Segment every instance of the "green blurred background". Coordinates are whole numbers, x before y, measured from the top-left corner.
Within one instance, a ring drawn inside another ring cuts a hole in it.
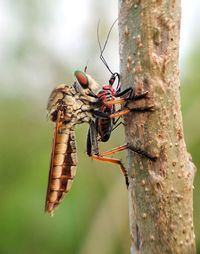
[[[53,123],[46,121],[46,105],[49,94],[55,85],[64,82],[69,83],[73,82],[73,71],[78,68],[83,68],[88,62],[88,72],[92,74],[95,79],[103,83],[108,80],[109,74],[99,59],[99,50],[96,37],[97,22],[101,18],[101,29],[100,36],[103,41],[110,26],[117,16],[117,1],[94,1],[90,0],[58,1],[20,0],[16,1],[8,0],[0,0],[0,55],[1,59],[0,80],[0,175],[1,204],[0,227],[0,254],[52,254],[56,253],[107,254],[129,253],[128,209],[127,194],[123,178],[118,170],[112,166],[93,161],[87,158],[85,143],[87,126],[78,126],[77,131],[78,157],[79,161],[76,178],[71,191],[57,210],[53,218],[44,213],[44,202],[46,189],[53,129]],[[199,153],[200,147],[200,121],[199,117],[200,107],[200,46],[198,7],[198,0],[194,1],[189,5],[183,0],[183,15],[181,39],[181,73],[182,85],[181,90],[184,128],[188,151],[192,154],[194,162],[199,169],[200,161]],[[194,218],[198,253],[200,253],[200,204],[199,200],[200,190],[200,175],[198,170],[195,178],[194,201]],[[118,71],[118,39],[116,26],[111,35],[105,54],[112,69]],[[103,150],[116,146],[124,142],[123,127],[113,133],[112,140],[109,145],[102,147]],[[119,155],[125,162],[126,155]]]

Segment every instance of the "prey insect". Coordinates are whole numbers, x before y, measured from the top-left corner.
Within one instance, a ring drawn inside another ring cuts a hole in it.
[[[152,155],[145,151],[129,143],[115,148],[109,151],[101,153],[99,152],[98,143],[101,142],[106,142],[109,140],[111,133],[121,122],[117,123],[121,116],[128,114],[130,112],[144,112],[151,111],[153,107],[134,108],[130,109],[127,105],[129,101],[139,100],[145,98],[147,94],[147,92],[137,95],[133,94],[133,89],[131,88],[126,89],[123,91],[113,89],[113,85],[118,74],[113,73],[109,81],[109,85],[104,85],[98,94],[91,95],[97,99],[95,102],[90,102],[91,106],[99,106],[101,111],[94,111],[93,114],[96,117],[89,122],[90,127],[88,131],[87,142],[87,153],[92,159],[101,161],[113,164],[117,164],[120,168],[125,178],[126,184],[128,188],[129,182],[127,172],[122,162],[118,159],[107,157],[116,153],[129,149],[138,154],[147,158],[151,160],[157,159]],[[88,74],[80,71],[78,76],[75,72],[77,80],[81,85],[81,80],[79,77],[79,75],[82,77]],[[120,110],[115,110],[115,104],[124,104]],[[114,119],[117,118],[117,120]]]
[[[120,76],[117,72],[113,73],[108,65],[106,60],[103,55],[110,33],[114,25],[117,20],[116,20],[111,27],[109,31],[105,42],[103,48],[101,45],[98,32],[99,26],[98,23],[97,35],[100,51],[100,58],[108,70],[111,74],[108,85],[103,85],[100,91],[94,96],[98,100],[93,104],[99,104],[101,114],[101,118],[98,117],[99,113],[96,117],[95,121],[91,121],[88,133],[87,140],[87,154],[93,159],[119,165],[121,170],[124,175],[127,188],[129,184],[127,172],[124,166],[120,160],[106,157],[116,153],[128,149],[145,157],[151,160],[155,160],[156,158],[147,152],[131,144],[126,144],[115,148],[109,151],[103,153],[99,153],[98,145],[98,141],[107,142],[109,139],[112,131],[118,127],[122,122],[119,122],[121,116],[128,114],[130,112],[148,112],[152,110],[153,106],[129,108],[127,104],[131,101],[135,101],[140,100],[146,98],[148,92],[146,91],[140,94],[135,94],[133,88],[130,87],[122,91],[121,90]],[[116,104],[123,106],[120,110],[116,110]],[[81,80],[79,80],[79,76],[76,76],[80,84],[81,84]],[[117,81],[116,89],[113,87]],[[87,74],[82,73],[83,76]],[[104,118],[103,116],[108,116]]]

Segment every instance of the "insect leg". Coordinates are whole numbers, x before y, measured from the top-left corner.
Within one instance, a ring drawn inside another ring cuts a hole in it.
[[[146,98],[146,97],[148,93],[148,91],[145,91],[144,93],[136,95],[137,94],[133,94],[133,91],[130,95],[130,96],[125,99],[126,100],[126,104],[125,102],[124,107],[127,107],[128,103],[128,102],[133,101],[135,101]]]
[[[114,99],[104,102],[104,105],[108,106],[118,104],[122,104],[127,101],[126,100],[125,98],[116,98],[118,99]]]
[[[92,121],[90,124],[90,137],[92,148],[92,153],[98,155],[99,153],[98,143],[97,138],[97,133],[96,124]]]
[[[134,146],[128,143],[127,146],[127,148],[140,155],[149,159],[153,161],[156,161],[157,157],[158,156],[155,156],[149,153],[144,150],[143,150],[140,148]]]
[[[98,145],[97,136],[96,124],[92,121],[91,120],[90,125],[88,130],[87,141],[87,152],[88,156],[92,156],[90,155],[94,154],[98,155],[99,153]]]
[[[123,174],[125,178],[125,182],[128,189],[129,184],[128,175],[126,170],[124,166],[120,160],[119,159],[107,158],[103,157],[100,155],[92,155],[91,157],[92,159],[102,161],[108,163],[115,164],[119,165],[120,169]]]
[[[93,110],[92,113],[95,117],[104,119],[109,118],[109,114],[103,112],[98,110]]]
[[[115,97],[120,97],[126,95],[128,93],[132,94],[133,88],[130,87],[126,89],[121,92],[117,93]]]
[[[134,94],[127,98],[127,100],[137,100],[141,99],[146,98],[146,97],[148,93],[148,91],[146,91],[141,94],[136,95]]]
[[[123,122],[121,121],[113,127],[112,130],[113,131],[117,128],[121,125],[121,124],[125,126],[127,125]],[[119,117],[117,120],[119,120],[121,118]]]
[[[150,160],[155,161],[156,161],[157,157],[152,155],[145,151],[139,148],[129,144],[127,144],[115,148],[111,150],[104,152],[99,155],[92,155],[91,158],[96,160],[103,161],[105,162],[119,165],[121,170],[124,175],[127,187],[128,187],[129,184],[127,171],[126,170],[122,163],[119,159],[115,159],[107,157],[104,156],[109,156],[114,154],[118,152],[125,151],[123,150],[129,149],[134,152],[140,155],[145,157]]]
[[[92,147],[90,133],[90,125],[89,127],[87,137],[87,144],[86,142],[87,150],[87,155],[90,156],[92,155]]]
[[[127,188],[129,184],[127,171],[120,160],[106,157],[104,156],[108,156],[114,154],[118,152],[125,151],[123,150],[129,149],[138,154],[147,158],[148,159],[153,160],[151,161],[156,161],[157,157],[152,155],[145,151],[132,145],[128,144],[127,144],[115,148],[111,150],[104,152],[99,155],[92,155],[91,157],[96,160],[103,161],[105,162],[119,165],[122,172],[124,174],[125,180],[127,186]]]
[[[158,158],[156,156],[152,155],[145,151],[140,148],[136,147],[135,146],[128,143],[125,145],[120,146],[108,151],[101,153],[101,156],[106,156],[111,155],[124,150],[129,149],[138,154],[145,157],[150,160],[154,161]]]
[[[148,93],[148,91],[144,92],[143,94],[137,95],[132,95],[126,98],[120,98],[120,97],[116,99],[113,99],[105,102],[103,103],[107,106],[118,104],[122,104],[128,101],[135,100],[137,100],[142,99],[146,97]]]
[[[142,156],[146,157],[146,158],[151,160],[154,161],[158,158],[157,157],[152,155],[145,151],[140,148],[134,146],[128,143],[125,145],[123,145],[110,150],[102,153],[101,154],[100,156],[108,156],[114,154],[118,152],[125,151],[123,150],[129,149],[138,154]]]
[[[143,92],[143,93],[138,95],[134,94],[134,92],[133,88],[130,87],[128,88],[123,91],[119,93],[117,93],[115,97],[121,97],[129,93],[129,95],[124,99],[127,100],[137,100],[142,99],[146,97],[148,93],[148,91]]]
[[[129,113],[131,110],[127,108],[124,108],[126,109],[116,111],[115,113],[109,115],[110,118],[120,117]]]
[[[155,106],[148,106],[146,107],[141,107],[129,109],[128,107],[125,107],[121,110],[119,110],[114,113],[109,115],[110,118],[120,117],[129,113],[130,112],[146,112],[153,111],[154,107]]]

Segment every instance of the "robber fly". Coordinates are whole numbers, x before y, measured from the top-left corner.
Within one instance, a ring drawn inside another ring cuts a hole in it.
[[[54,135],[52,149],[48,184],[46,198],[45,209],[48,213],[52,214],[55,207],[57,206],[64,195],[71,187],[76,171],[77,159],[74,128],[76,124],[89,123],[93,117],[95,107],[90,104],[96,100],[92,95],[93,91],[99,86],[88,74],[83,76],[77,70],[76,74],[81,82],[81,86],[76,82],[71,86],[63,84],[60,85],[55,88],[50,95],[47,107],[48,113],[51,120],[56,123],[54,131]]]

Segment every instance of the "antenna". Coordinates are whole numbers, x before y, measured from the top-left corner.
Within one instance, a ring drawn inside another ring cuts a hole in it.
[[[104,44],[103,47],[101,45],[99,36],[99,32],[100,20],[99,20],[97,28],[97,37],[100,50],[100,58],[101,60],[112,75],[114,75],[114,73],[113,73],[108,65],[106,60],[103,55],[105,49],[108,42],[109,37],[112,30],[114,26],[118,19],[118,17],[113,23],[111,26],[109,30]]]

